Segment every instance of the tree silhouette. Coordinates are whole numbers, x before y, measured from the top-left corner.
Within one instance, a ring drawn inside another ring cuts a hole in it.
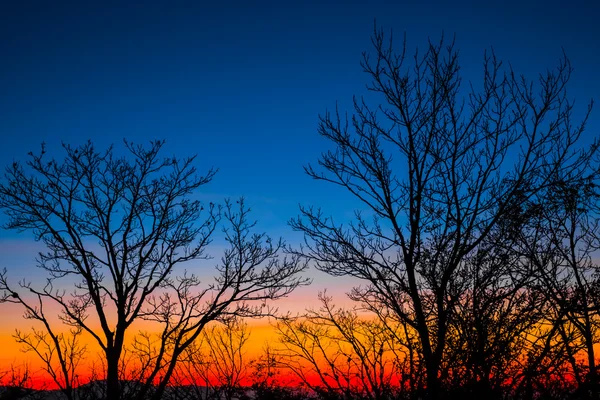
[[[25,167],[16,162],[6,168],[5,181],[0,186],[0,206],[9,218],[5,228],[31,232],[46,245],[47,251],[38,255],[38,266],[48,274],[45,286],[40,289],[30,282],[21,281],[19,287],[33,293],[40,305],[30,304],[19,290],[9,285],[5,270],[0,276],[0,288],[3,292],[2,301],[23,304],[27,315],[43,322],[49,335],[53,337],[48,321],[42,314],[42,303],[51,302],[60,307],[60,319],[68,326],[82,330],[93,337],[102,350],[106,367],[106,398],[117,399],[122,397],[119,372],[125,345],[125,335],[136,320],[149,319],[163,324],[155,358],[146,366],[148,372],[140,396],[150,393],[152,384],[158,381],[158,388],[151,393],[159,399],[172,374],[179,356],[194,341],[208,322],[231,315],[255,316],[267,313],[264,301],[284,296],[305,281],[296,276],[305,266],[295,257],[279,259],[278,252],[283,243],[271,243],[267,236],[251,233],[253,225],[247,218],[249,209],[240,202],[238,212],[229,203],[224,214],[229,225],[227,237],[232,249],[226,251],[214,281],[198,291],[201,281],[193,273],[173,277],[175,266],[206,258],[205,250],[221,219],[221,208],[211,203],[207,209],[193,196],[197,190],[212,180],[215,169],[200,177],[193,165],[194,157],[182,159],[172,157],[162,158],[159,154],[164,141],[153,141],[148,148],[125,141],[127,156],[118,157],[112,147],[103,152],[97,151],[91,142],[78,147],[63,146],[67,156],[62,160],[48,159],[43,145],[40,155],[31,153]],[[75,289],[68,293],[60,284],[67,278],[76,280]]]
[[[407,374],[405,361],[406,355],[406,347],[395,340],[400,335],[391,329],[402,330],[399,326],[393,327],[376,319],[367,319],[359,314],[357,310],[345,310],[334,306],[332,298],[321,292],[318,296],[322,306],[317,310],[310,310],[300,319],[281,319],[277,326],[282,348],[279,354],[279,362],[300,379],[303,384],[325,397],[351,399],[363,399],[386,400],[402,391],[402,376]]]
[[[344,225],[327,216],[318,208],[301,208],[301,215],[291,221],[292,228],[305,234],[305,245],[296,252],[315,262],[317,268],[334,276],[352,276],[361,281],[350,296],[374,312],[385,309],[417,331],[426,373],[427,398],[436,400],[442,396],[441,377],[453,317],[468,285],[467,261],[500,224],[524,224],[519,208],[522,203],[545,194],[544,189],[554,184],[559,177],[569,176],[574,185],[588,177],[584,170],[598,153],[597,141],[584,150],[578,146],[591,106],[579,125],[572,120],[573,105],[565,93],[572,67],[566,57],[561,58],[558,68],[540,75],[537,85],[512,71],[503,72],[502,64],[492,52],[484,57],[482,83],[465,88],[461,80],[458,53],[453,43],[431,41],[423,53],[416,53],[411,63],[404,44],[397,53],[392,40],[376,29],[373,37],[374,57],[365,52],[361,65],[371,80],[368,90],[382,98],[382,103],[372,106],[363,98],[355,98],[353,116],[343,118],[337,110],[320,117],[319,133],[333,145],[333,150],[323,153],[317,166],[305,167],[309,176],[341,187],[362,202],[363,208],[349,224]]]
[[[250,333],[246,323],[237,319],[225,320],[224,324],[214,325],[204,330],[200,338],[186,349],[183,356],[177,366],[177,381],[182,384],[186,383],[192,386],[197,398],[210,398],[231,400],[240,394],[243,381],[248,378],[249,370],[249,363],[246,359],[247,343]]]
[[[465,286],[458,301],[449,324],[446,355],[443,360],[444,365],[442,369],[447,375],[444,384],[449,390],[458,391],[455,396],[485,397],[491,399],[500,398],[511,389],[510,383],[521,370],[520,357],[529,350],[527,338],[544,319],[544,302],[529,288],[532,281],[531,271],[523,265],[518,253],[514,249],[514,242],[508,234],[500,229],[495,232],[464,260],[464,272],[467,277],[463,282]]]
[[[549,187],[541,202],[533,202],[524,207],[535,210],[535,215],[519,238],[521,255],[530,263],[535,279],[531,290],[546,302],[546,318],[554,328],[556,340],[561,345],[565,363],[569,364],[572,375],[579,388],[579,396],[583,398],[599,398],[598,377],[594,345],[597,341],[599,324],[598,311],[599,266],[593,259],[593,255],[600,247],[600,224],[598,204],[598,186],[593,178],[586,181],[573,180],[569,177],[564,177],[553,186]],[[585,361],[579,359],[575,356],[580,352],[585,353]]]

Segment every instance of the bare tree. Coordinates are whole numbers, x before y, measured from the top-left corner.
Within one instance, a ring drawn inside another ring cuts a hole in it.
[[[196,389],[199,398],[208,398],[232,400],[240,392],[242,385],[248,377],[249,360],[246,359],[247,343],[250,333],[246,323],[237,319],[231,319],[220,325],[213,325],[204,330],[200,338],[186,349],[182,358],[177,367],[178,380],[193,385]]]
[[[0,391],[0,399],[17,399],[25,397],[33,392],[32,374],[30,364],[24,364],[20,365],[12,364],[7,368],[9,369],[0,370],[0,384],[2,387],[2,391]]]
[[[74,389],[82,382],[78,373],[87,351],[87,347],[81,343],[82,327],[72,328],[67,332],[55,333],[48,322],[46,321],[44,330],[32,328],[30,332],[27,333],[17,330],[14,336],[17,342],[23,345],[23,351],[36,354],[43,363],[43,370],[50,375],[53,381],[58,387],[68,400],[75,400]]]
[[[5,183],[0,184],[0,206],[10,219],[5,228],[32,231],[37,239],[43,241],[49,251],[39,254],[38,266],[49,274],[47,284],[40,290],[28,282],[21,282],[20,286],[34,293],[39,299],[53,302],[61,307],[61,318],[67,325],[83,329],[93,337],[104,351],[107,365],[107,397],[116,399],[120,397],[118,369],[127,329],[139,316],[143,305],[155,290],[164,285],[175,265],[202,257],[218,218],[211,208],[208,219],[196,225],[202,209],[199,201],[190,200],[189,195],[211,180],[214,174],[213,169],[200,178],[192,165],[193,159],[159,158],[159,152],[164,142],[152,142],[148,149],[126,142],[131,159],[116,157],[111,146],[106,152],[98,152],[89,141],[81,147],[63,146],[67,154],[64,160],[47,159],[44,145],[40,154],[31,153],[26,168],[16,162],[5,170]],[[68,294],[56,281],[72,276],[78,281],[73,292]],[[4,301],[14,301],[20,294],[4,283]],[[90,317],[91,312],[100,324],[100,332],[93,329]]]
[[[540,75],[537,85],[509,70],[506,74],[493,53],[484,56],[483,79],[479,90],[474,83],[465,89],[461,80],[458,54],[453,43],[430,43],[423,53],[416,53],[411,64],[404,44],[398,53],[380,30],[373,35],[374,57],[364,53],[362,66],[373,82],[367,88],[382,99],[382,104],[371,106],[362,98],[354,98],[354,112],[350,119],[329,112],[320,118],[319,133],[333,144],[334,149],[323,154],[317,167],[305,167],[309,176],[341,187],[363,203],[364,209],[357,212],[354,221],[345,226],[327,217],[319,208],[301,208],[301,216],[291,221],[292,227],[305,234],[305,246],[297,251],[316,263],[317,268],[335,276],[354,276],[364,284],[352,291],[352,297],[372,310],[387,309],[412,327],[418,334],[426,372],[428,399],[442,397],[440,375],[447,344],[449,325],[465,286],[465,260],[490,234],[501,221],[507,221],[523,202],[536,197],[559,176],[569,176],[576,182],[586,177],[580,170],[598,153],[597,141],[585,150],[576,147],[584,129],[587,113],[579,125],[572,120],[573,106],[565,93],[572,67],[564,56],[556,69]]]
[[[193,289],[201,283],[192,273],[174,279],[172,272],[176,266],[206,257],[205,251],[221,217],[220,209],[211,203],[207,210],[193,196],[197,189],[210,182],[216,171],[211,169],[205,176],[198,176],[192,158],[179,159],[175,157],[162,158],[159,154],[164,142],[155,140],[148,148],[126,142],[127,156],[118,157],[112,147],[99,153],[90,142],[78,147],[63,146],[67,156],[62,160],[48,159],[43,145],[40,155],[31,153],[25,167],[16,162],[6,168],[5,181],[0,186],[0,206],[9,218],[5,228],[31,232],[47,246],[47,252],[39,253],[38,266],[49,274],[46,285],[41,290],[29,282],[21,281],[20,287],[29,291],[42,302],[51,301],[60,307],[62,322],[93,337],[102,350],[106,364],[106,398],[121,399],[119,375],[126,335],[134,321],[144,318],[164,323],[161,349],[173,348],[167,369],[160,380],[158,393],[164,390],[178,357],[197,336],[207,322],[232,313],[256,315],[256,307],[249,304],[283,296],[303,282],[294,275],[304,268],[296,259],[279,263],[276,246],[261,246],[263,235],[247,239],[248,223],[234,219],[239,215],[230,210],[226,215],[236,230],[238,240],[226,254],[226,263],[218,268],[216,282],[197,294]],[[19,291],[8,284],[5,270],[0,281],[4,302],[21,302]],[[159,359],[152,367],[146,387],[154,382],[164,365],[164,359]],[[60,285],[66,279],[75,279],[75,289],[69,293]],[[96,321],[101,330],[93,329]]]
[[[477,398],[499,399],[512,390],[511,384],[522,371],[519,358],[529,350],[528,338],[544,319],[545,303],[529,286],[532,280],[531,271],[523,265],[518,253],[513,248],[510,237],[506,232],[496,232],[465,259],[464,272],[468,277],[462,281],[465,285],[460,298],[457,302],[449,324],[446,355],[443,360],[442,377],[446,387],[454,389],[456,398],[467,396]]]
[[[598,398],[599,393],[595,346],[598,341],[600,322],[598,311],[599,266],[593,261],[593,255],[600,247],[600,215],[598,205],[599,194],[595,176],[586,181],[572,181],[568,175],[559,180],[556,185],[550,187],[542,202],[533,202],[528,206],[536,210],[536,216],[529,225],[529,234],[525,234],[520,237],[522,254],[531,263],[536,279],[534,289],[548,304],[548,319],[554,323],[557,341],[561,344],[575,381],[579,387],[578,396],[588,398]],[[585,361],[578,360],[581,351],[585,356]]]
[[[76,371],[85,357],[88,347],[80,342],[83,331],[83,327],[74,327],[65,332],[57,332],[52,326],[52,320],[45,312],[43,299],[40,294],[36,294],[33,299],[25,299],[15,292],[11,292],[10,299],[4,298],[4,300],[19,304],[25,309],[24,318],[41,323],[42,329],[33,328],[28,332],[17,329],[13,336],[18,344],[22,344],[22,351],[26,353],[33,353],[43,362],[43,368],[49,375],[53,381],[69,400],[74,400],[73,390],[80,382]],[[0,288],[8,288],[6,276],[3,272],[0,276]]]
[[[402,390],[402,378],[408,371],[402,368],[406,366],[402,361],[406,359],[406,349],[395,340],[399,336],[399,332],[390,332],[390,327],[371,317],[361,316],[357,310],[346,310],[335,307],[331,298],[322,292],[319,296],[321,309],[309,311],[301,319],[282,319],[277,328],[283,348],[279,353],[279,362],[299,378],[304,385],[319,393],[346,399],[372,399],[376,400],[391,399]],[[403,328],[396,326],[396,331]]]

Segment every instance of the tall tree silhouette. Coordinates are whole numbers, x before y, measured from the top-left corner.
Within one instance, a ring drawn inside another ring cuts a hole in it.
[[[418,334],[425,365],[428,399],[441,397],[440,371],[446,350],[450,322],[461,298],[467,277],[465,262],[501,221],[508,221],[520,204],[539,195],[560,176],[571,176],[574,181],[584,178],[576,173],[598,153],[597,141],[585,150],[577,148],[591,105],[579,125],[572,120],[573,106],[565,93],[572,67],[566,57],[561,58],[557,68],[542,74],[536,84],[511,71],[503,72],[502,64],[493,53],[486,53],[483,64],[483,78],[480,84],[462,85],[458,51],[443,39],[436,43],[430,42],[425,51],[408,58],[405,42],[397,52],[391,39],[387,39],[381,30],[373,34],[374,57],[365,52],[361,64],[371,81],[368,89],[383,100],[381,104],[370,105],[366,99],[355,97],[353,116],[344,118],[337,110],[320,117],[319,133],[333,145],[333,150],[323,153],[317,166],[305,167],[309,176],[341,187],[362,202],[363,207],[347,226],[328,217],[319,208],[303,207],[299,217],[291,221],[292,227],[305,234],[305,245],[296,252],[315,262],[317,268],[335,276],[353,276],[363,283],[352,291],[351,297],[373,311],[386,309],[411,326]]]
[[[119,157],[112,147],[103,152],[97,151],[91,142],[75,147],[63,145],[66,155],[62,160],[49,159],[43,146],[40,154],[31,153],[25,166],[16,162],[6,168],[5,179],[0,185],[0,207],[8,215],[7,229],[32,232],[48,249],[38,255],[38,265],[48,276],[46,285],[40,288],[27,281],[20,281],[20,290],[9,285],[6,271],[0,275],[0,288],[3,292],[2,301],[23,304],[32,316],[41,311],[43,303],[50,302],[60,307],[60,318],[66,325],[81,329],[93,337],[102,350],[106,364],[106,396],[110,399],[121,399],[119,368],[125,345],[125,336],[134,321],[144,318],[162,322],[164,330],[160,350],[173,347],[158,392],[164,388],[179,354],[197,337],[206,323],[228,313],[257,315],[252,301],[262,302],[285,295],[303,281],[295,276],[304,266],[295,257],[281,262],[277,256],[278,244],[262,245],[263,235],[248,237],[252,225],[245,219],[249,210],[242,205],[241,216],[229,207],[226,215],[235,232],[229,261],[218,267],[215,282],[198,292],[193,291],[201,283],[193,273],[174,278],[173,271],[176,266],[206,257],[205,251],[221,218],[221,209],[211,204],[205,209],[199,200],[192,197],[197,190],[212,180],[216,170],[211,169],[203,177],[197,174],[193,158],[160,157],[164,141],[154,141],[147,147],[125,142],[126,156]],[[164,359],[159,359],[146,384],[146,391],[164,365]],[[61,285],[63,278],[76,279],[75,288],[69,292]],[[30,299],[22,294],[30,291],[40,304],[30,304]]]

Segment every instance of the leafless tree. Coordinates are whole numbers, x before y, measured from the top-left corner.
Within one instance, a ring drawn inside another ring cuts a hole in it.
[[[180,382],[185,382],[192,385],[197,389],[199,398],[208,398],[232,400],[240,392],[242,385],[248,377],[249,360],[246,359],[247,346],[246,345],[249,338],[250,332],[246,323],[237,319],[228,319],[221,325],[213,325],[204,330],[200,338],[186,349],[182,358],[178,364],[176,374]]]
[[[402,361],[406,359],[406,349],[394,339],[398,337],[398,332],[389,332],[390,327],[371,317],[360,315],[357,310],[347,310],[335,307],[331,298],[322,292],[319,296],[321,309],[309,311],[300,319],[282,319],[277,328],[283,348],[279,353],[280,363],[297,376],[304,384],[315,392],[346,399],[371,399],[378,400],[395,398],[402,388],[402,377],[409,373],[401,367],[406,366]]]
[[[528,206],[536,210],[536,218],[533,218],[527,234],[521,237],[521,251],[534,269],[536,281],[533,288],[548,304],[547,319],[553,323],[557,341],[561,345],[572,372],[573,380],[579,385],[579,397],[599,398],[599,393],[595,346],[598,342],[600,323],[598,304],[598,289],[600,281],[600,268],[593,259],[593,255],[600,247],[600,215],[598,205],[599,193],[595,178],[584,181],[573,180],[568,176],[558,181],[556,185],[550,187],[542,202],[534,202]],[[579,360],[579,353],[585,354],[585,361]]]
[[[228,206],[225,214],[233,232],[226,237],[232,244],[217,269],[216,281],[198,292],[199,280],[193,273],[173,278],[174,267],[207,257],[204,253],[221,218],[221,209],[211,203],[206,210],[200,201],[192,197],[197,190],[212,180],[215,170],[198,177],[193,157],[182,159],[172,157],[162,158],[159,154],[164,142],[155,140],[148,148],[125,141],[126,155],[119,157],[112,147],[101,153],[89,142],[79,147],[63,146],[66,153],[64,160],[49,159],[43,146],[40,154],[31,153],[25,166],[16,162],[6,168],[5,179],[0,185],[0,208],[8,215],[7,229],[32,232],[48,249],[38,255],[38,266],[48,274],[47,284],[40,289],[30,282],[21,281],[19,286],[37,296],[40,302],[52,302],[61,308],[61,321],[68,326],[82,330],[93,337],[103,351],[106,368],[106,398],[121,399],[120,371],[126,333],[134,322],[143,318],[163,323],[160,348],[142,394],[158,379],[157,397],[164,390],[180,355],[198,336],[207,322],[230,315],[258,315],[263,301],[284,296],[304,281],[295,276],[305,265],[294,257],[280,261],[277,256],[278,243],[263,245],[264,235],[251,236],[246,207],[237,213]],[[9,285],[5,270],[1,279],[2,301],[20,303],[20,290]],[[75,289],[69,293],[60,285],[69,279],[75,280]]]
[[[45,385],[34,384],[34,380],[35,376],[29,364],[25,363],[20,365],[12,364],[6,370],[0,370],[0,400],[18,400],[22,399],[27,400],[44,400],[45,396],[43,390],[36,390],[45,388]]]
[[[33,299],[25,299],[13,291],[9,301],[20,304],[25,310],[24,318],[39,322],[44,328],[38,329],[34,327],[28,332],[17,329],[13,336],[18,344],[22,344],[22,351],[35,354],[43,363],[43,370],[48,373],[52,380],[69,400],[74,400],[73,390],[80,382],[77,370],[85,357],[87,350],[87,346],[81,343],[81,338],[83,331],[83,327],[74,327],[64,332],[58,332],[53,328],[51,318],[46,314],[41,294],[36,294]],[[8,288],[5,274],[0,274],[0,288]]]
[[[318,167],[305,167],[309,176],[341,187],[364,204],[347,226],[332,219],[316,208],[302,208],[300,216],[291,222],[292,227],[305,234],[305,246],[297,252],[316,263],[317,268],[335,276],[353,276],[363,283],[352,292],[352,297],[372,310],[387,309],[412,327],[418,334],[426,372],[428,399],[443,397],[440,376],[446,351],[450,324],[464,288],[465,261],[502,221],[508,221],[523,202],[537,197],[560,176],[570,176],[575,183],[586,177],[578,172],[599,152],[597,141],[586,149],[578,147],[591,106],[580,124],[572,120],[573,106],[566,93],[571,67],[566,57],[562,57],[557,68],[540,75],[537,85],[512,71],[503,72],[502,64],[493,53],[484,55],[482,84],[462,85],[458,53],[452,42],[429,43],[424,52],[415,54],[411,63],[404,44],[397,53],[393,41],[377,30],[373,36],[374,58],[365,52],[361,65],[371,79],[368,90],[382,98],[382,104],[372,106],[363,98],[354,98],[354,112],[350,118],[329,112],[320,118],[319,133],[333,144],[333,150],[323,153]]]
[[[512,383],[522,370],[518,359],[529,350],[528,338],[544,319],[545,304],[529,286],[533,278],[529,269],[522,265],[522,260],[512,246],[510,236],[503,232],[496,232],[465,259],[464,272],[467,276],[463,281],[465,285],[458,301],[449,324],[446,355],[443,360],[442,375],[444,386],[455,390],[454,396],[459,397],[490,398],[501,398],[512,389]]]
[[[44,330],[32,328],[30,332],[26,333],[18,329],[14,335],[17,342],[23,345],[23,351],[36,354],[43,363],[43,369],[52,379],[68,400],[75,400],[74,389],[82,382],[78,373],[87,351],[87,347],[81,343],[82,328],[71,328],[68,332],[58,333],[54,332],[49,323],[47,323]]]
[[[51,301],[61,307],[61,318],[67,325],[82,329],[94,337],[104,352],[107,365],[107,397],[120,398],[118,369],[127,329],[139,316],[143,305],[155,290],[164,285],[175,265],[202,257],[218,218],[211,206],[207,220],[197,224],[202,208],[200,202],[188,198],[192,193],[212,179],[214,171],[210,170],[206,176],[198,177],[192,163],[194,159],[159,158],[159,152],[164,142],[152,142],[149,149],[126,142],[131,159],[116,157],[111,146],[106,152],[98,152],[90,142],[78,147],[63,145],[66,155],[64,160],[47,159],[44,145],[40,154],[31,154],[25,167],[16,162],[6,168],[5,181],[0,186],[0,206],[9,218],[6,229],[29,230],[47,246],[47,252],[38,254],[38,266],[48,273],[47,285],[37,290],[30,282],[21,281],[20,286],[34,293],[42,301]],[[4,301],[18,301],[19,293],[8,284],[3,273]],[[68,294],[56,281],[72,276],[78,281],[73,292]],[[90,317],[91,311],[102,328],[99,332],[92,328]]]

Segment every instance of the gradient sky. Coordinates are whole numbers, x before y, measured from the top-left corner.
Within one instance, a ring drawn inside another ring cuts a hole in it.
[[[318,115],[338,104],[346,110],[353,94],[364,94],[367,80],[359,65],[361,51],[369,50],[374,18],[381,27],[394,30],[399,39],[405,31],[410,51],[426,42],[427,38],[438,39],[441,33],[455,35],[465,80],[480,78],[484,50],[492,45],[498,57],[530,77],[555,66],[563,48],[575,69],[569,88],[581,112],[591,98],[600,99],[600,1],[500,1],[496,2],[388,1],[237,1],[197,2],[59,1],[3,1],[0,6],[0,166],[22,160],[44,140],[52,152],[63,142],[79,144],[90,138],[100,147],[127,140],[167,139],[166,154],[198,155],[197,164],[200,172],[214,166],[221,170],[201,195],[215,202],[227,197],[246,196],[263,230],[298,241],[286,222],[298,213],[298,204],[322,206],[326,213],[349,217],[356,203],[338,189],[309,179],[301,169],[307,162],[315,162],[328,145],[316,132]],[[0,230],[0,265],[30,276],[37,272],[31,267],[38,245],[22,235]],[[298,293],[294,305],[302,305],[333,280],[318,278],[314,286]],[[597,106],[588,125],[587,136],[598,135],[600,112]],[[336,278],[335,290],[342,294],[350,285]],[[9,308],[0,307],[0,321],[9,316]]]
[[[262,223],[277,234],[287,234],[286,221],[297,212],[297,204],[320,204],[326,209],[344,210],[338,190],[305,177],[301,166],[314,161],[328,145],[316,134],[317,116],[338,103],[345,109],[354,94],[363,94],[367,80],[359,65],[361,52],[370,48],[369,39],[375,18],[380,26],[393,29],[398,36],[406,32],[410,50],[443,33],[456,36],[465,78],[478,78],[484,49],[493,46],[498,56],[530,76],[555,65],[563,47],[576,69],[569,89],[582,109],[591,97],[600,97],[600,30],[598,26],[600,3],[596,1],[565,1],[472,3],[420,1],[373,2],[361,1],[267,2],[261,1],[173,2],[116,2],[10,1],[0,5],[0,94],[0,165],[23,159],[43,141],[55,149],[61,142],[80,143],[90,138],[100,146],[127,140],[167,139],[167,152],[185,155],[197,153],[199,170],[214,166],[221,170],[204,192],[218,198],[246,195]],[[590,122],[589,132],[598,127],[596,112]],[[1,232],[0,240],[14,235]]]

